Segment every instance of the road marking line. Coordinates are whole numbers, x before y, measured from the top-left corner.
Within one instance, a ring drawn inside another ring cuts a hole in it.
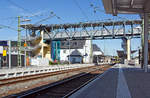
[[[125,79],[121,66],[119,64],[119,68],[118,79],[117,90],[117,94],[116,98],[131,98],[131,96],[130,92],[128,88],[128,86]]]

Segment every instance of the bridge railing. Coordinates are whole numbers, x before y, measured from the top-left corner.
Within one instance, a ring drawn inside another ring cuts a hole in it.
[[[139,36],[141,34],[142,30],[137,28],[134,28],[133,31],[124,32],[124,30],[122,29],[113,29],[115,30],[110,29],[109,31],[105,30],[92,30],[88,31],[74,32],[70,32],[62,31],[57,33],[51,32],[49,35],[49,37],[46,33],[44,36],[44,39],[49,39],[50,36],[51,38],[52,39],[60,39],[75,38],[73,39],[80,38],[86,38],[84,39],[90,38],[105,37],[105,38],[109,37],[110,38],[114,38],[120,36],[120,37],[123,36],[121,37],[126,36],[134,36],[132,37],[137,36]]]

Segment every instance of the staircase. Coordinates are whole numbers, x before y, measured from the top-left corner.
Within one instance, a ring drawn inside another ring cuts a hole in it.
[[[29,52],[31,53],[29,54],[33,57],[36,57],[41,56],[43,59],[43,57],[46,58],[51,59],[50,45],[47,44],[43,42],[42,33],[38,36],[34,36],[36,35],[32,36],[32,35],[28,36],[25,40],[25,37],[21,37],[23,38],[21,39],[25,41],[26,39],[27,44],[26,51]],[[26,48],[22,48],[23,52],[25,49]]]

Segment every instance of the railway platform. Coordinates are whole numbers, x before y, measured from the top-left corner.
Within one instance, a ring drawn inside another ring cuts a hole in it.
[[[150,87],[149,83],[150,79],[150,72],[146,72],[138,66],[134,66],[124,65],[119,64],[112,67],[112,68],[108,70],[93,81],[91,82],[87,85],[82,88],[70,96],[70,98],[150,98]]]
[[[71,64],[69,65],[58,65],[44,66],[31,66],[18,68],[16,67],[17,68],[12,68],[10,69],[6,68],[0,69],[0,81],[1,79],[5,79],[9,78],[22,76],[29,75],[38,74],[42,73],[53,72],[57,71],[66,70],[78,68],[93,66],[95,64]]]

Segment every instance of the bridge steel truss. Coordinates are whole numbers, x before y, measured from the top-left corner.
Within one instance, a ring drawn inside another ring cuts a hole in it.
[[[44,42],[43,40],[54,41],[68,40],[70,44],[70,40],[88,40],[88,39],[92,41],[94,39],[119,39],[126,38],[130,40],[132,38],[140,38],[142,33],[142,31],[141,27],[142,21],[140,20],[127,20],[125,21],[115,21],[97,22],[88,22],[73,24],[60,24],[42,25],[31,25],[33,24],[26,25],[22,25],[20,26],[28,30],[30,35],[29,38],[27,36],[27,40],[28,38],[30,42],[31,41],[35,39],[40,35],[42,38],[42,43]],[[94,61],[93,60],[92,48],[90,48],[90,62]],[[130,60],[130,52],[127,51],[128,57]],[[44,57],[44,52],[43,47],[42,50],[42,57]],[[128,50],[130,51],[130,47]],[[32,49],[28,49],[31,50],[32,52]],[[40,46],[42,47],[44,46]]]
[[[26,25],[21,25],[21,27],[28,29],[32,35],[36,35],[36,32],[41,31],[39,32],[44,31],[44,39],[47,40],[65,40],[69,39],[74,40],[93,39],[120,39],[124,37],[137,38],[141,37],[142,30],[140,27],[142,23],[142,21],[140,20],[127,20],[125,21],[116,21],[98,22],[88,22],[73,24],[60,24],[42,25],[34,25],[30,24]]]

